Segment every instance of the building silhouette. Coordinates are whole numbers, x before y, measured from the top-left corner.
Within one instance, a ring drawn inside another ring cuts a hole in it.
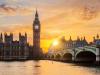
[[[19,41],[15,40],[14,42],[13,38],[14,40],[13,36],[13,32],[12,34],[11,32],[9,36],[7,33],[4,33],[4,38],[2,33],[1,32],[0,37],[0,60],[18,60],[31,59],[35,59],[43,57],[42,56],[42,49],[40,47],[40,39],[41,25],[39,19],[38,13],[36,9],[35,18],[33,22],[33,46],[30,46],[27,41],[27,33],[24,34],[26,35],[21,35],[23,34],[19,33]]]
[[[7,33],[4,33],[4,39],[2,34],[1,32],[0,41],[0,59],[3,60],[14,60],[27,59],[29,51],[27,50],[29,50],[28,47],[29,46],[27,42],[27,36],[26,32],[25,35],[21,35],[21,33],[19,33],[19,41],[15,40],[14,42],[13,38],[14,40],[13,36],[13,32],[12,34],[11,32],[9,36]]]
[[[35,18],[33,22],[33,57],[37,59],[37,58],[41,58],[42,50],[40,47],[40,39],[41,25],[39,20],[39,16],[37,11],[36,9]]]
[[[96,45],[100,45],[100,39],[98,33],[96,37],[93,37],[93,44]]]
[[[64,40],[65,40],[65,47],[66,46],[68,48],[73,48],[82,47],[88,45],[88,43],[85,37],[82,38],[81,36],[81,38],[79,37],[78,36],[76,40],[72,40],[71,35],[68,41],[67,39],[66,41],[64,37],[59,40]],[[63,42],[62,41],[62,43],[63,43]]]
[[[52,50],[57,50],[55,51],[61,50],[73,48],[83,47],[88,45],[88,43],[86,39],[85,40],[85,36],[84,38],[79,38],[78,36],[76,40],[72,40],[71,35],[68,41],[67,39],[66,41],[65,37],[63,37],[58,40],[59,42],[58,46],[55,46],[51,45],[49,49],[49,51]]]

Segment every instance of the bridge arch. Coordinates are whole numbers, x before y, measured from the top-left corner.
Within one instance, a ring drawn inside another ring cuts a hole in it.
[[[75,60],[79,62],[95,62],[96,60],[96,54],[90,51],[83,51],[79,52],[75,57]]]
[[[54,59],[54,55],[51,55],[51,59]]]
[[[55,56],[55,60],[61,60],[61,55],[60,54],[56,54]]]
[[[46,58],[50,59],[50,55],[47,55]]]
[[[72,61],[72,54],[70,53],[65,53],[62,57],[63,60],[66,61]]]

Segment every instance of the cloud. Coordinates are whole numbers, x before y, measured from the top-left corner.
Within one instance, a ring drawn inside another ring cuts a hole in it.
[[[12,16],[17,15],[28,15],[32,13],[33,9],[29,8],[27,8],[16,6],[4,4],[1,4],[0,7],[0,14],[3,15],[9,15],[7,16],[11,15],[9,16],[14,15]]]
[[[1,4],[0,7],[0,13],[3,14],[11,14],[15,12],[16,10],[16,8],[14,8],[10,7],[5,4]]]

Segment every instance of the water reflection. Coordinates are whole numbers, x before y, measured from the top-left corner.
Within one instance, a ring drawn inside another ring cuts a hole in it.
[[[19,62],[0,62],[0,75],[99,75],[100,73],[100,67],[91,67],[81,66],[77,66],[73,64],[68,63],[56,62],[54,60],[53,64],[52,61],[44,61],[40,60],[42,61],[33,61]]]

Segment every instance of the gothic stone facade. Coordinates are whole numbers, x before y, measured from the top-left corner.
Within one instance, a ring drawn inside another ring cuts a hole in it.
[[[41,58],[42,56],[41,57],[42,53],[42,49],[40,47],[40,39],[41,25],[39,20],[39,16],[37,11],[36,10],[35,19],[33,23],[33,51],[34,55],[33,53],[34,58]]]
[[[13,39],[13,35],[11,32],[9,36],[6,32],[4,35],[4,39],[2,34],[1,32],[0,41],[0,59],[3,60],[9,60],[22,59],[26,59],[28,56],[29,51],[28,50],[27,36],[26,32],[24,37],[24,35],[21,35],[21,33],[19,33],[19,41],[14,41]],[[4,41],[3,42],[3,40],[4,40]]]

